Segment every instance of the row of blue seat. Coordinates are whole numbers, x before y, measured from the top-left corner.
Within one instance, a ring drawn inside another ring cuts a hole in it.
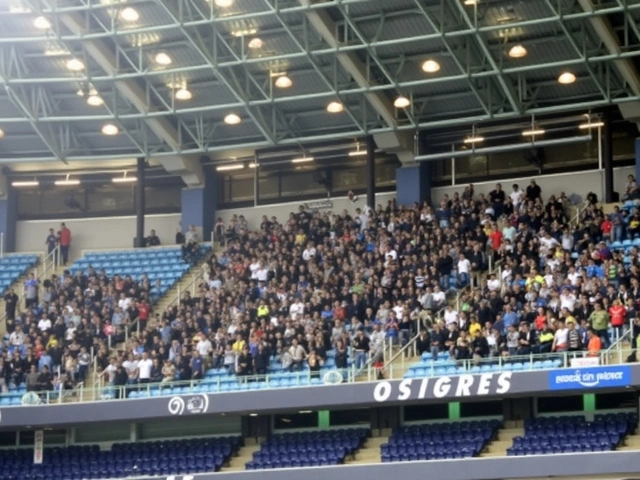
[[[555,360],[535,361],[531,363],[527,362],[505,362],[501,364],[475,365],[468,368],[461,366],[457,367],[450,364],[456,362],[437,362],[432,365],[421,362],[410,366],[404,378],[420,378],[428,376],[456,375],[470,373],[488,373],[506,371],[514,371],[539,370],[557,368],[562,367],[562,361],[558,359]],[[442,364],[450,365],[445,367]]]

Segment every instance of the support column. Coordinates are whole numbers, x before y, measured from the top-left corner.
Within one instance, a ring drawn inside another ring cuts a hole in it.
[[[410,166],[405,166],[401,167],[396,170],[396,186],[397,204],[411,207],[415,202],[420,204],[425,200],[430,199],[431,179],[430,177],[429,164],[424,162]]]
[[[17,217],[17,193],[14,188],[7,184],[6,196],[0,198],[0,233],[2,233],[2,253],[15,252]]]
[[[604,125],[602,129],[602,151],[604,175],[604,200],[606,203],[610,203],[614,201],[614,187],[613,164],[613,145],[611,119],[611,115],[609,111],[606,111],[603,116]]]
[[[182,190],[181,207],[182,211],[181,220],[182,228],[183,232],[187,230],[190,225],[195,225],[202,232],[202,241],[210,241],[215,221],[215,215],[217,203],[217,177],[214,172],[207,171],[204,176],[205,180],[203,186],[196,188],[186,188]]]
[[[367,205],[371,210],[375,209],[376,178],[375,167],[375,143],[372,136],[368,136],[366,140],[366,147],[367,151],[366,162],[367,196]]]
[[[636,138],[635,143],[635,176],[636,180],[640,179],[640,138]],[[626,179],[625,177],[625,181],[626,183]]]
[[[145,199],[146,179],[145,175],[146,159],[141,157],[137,159],[137,170],[136,175],[137,175],[136,198],[136,230],[135,247],[140,248],[145,247],[145,212],[146,208],[145,203]]]

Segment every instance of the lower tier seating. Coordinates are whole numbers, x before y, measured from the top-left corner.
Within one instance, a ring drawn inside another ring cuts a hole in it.
[[[351,455],[362,445],[369,434],[369,430],[362,428],[348,429],[287,433],[274,435],[262,445],[260,450],[254,453],[253,460],[246,464],[246,468],[250,470],[278,468],[295,468],[313,466],[335,465],[343,463],[346,456]]]
[[[188,474],[218,471],[240,447],[241,441],[240,436],[114,444],[110,450],[101,450],[97,445],[45,448],[42,464],[33,464],[33,449],[0,450],[0,479],[5,480],[78,480],[120,478],[144,476],[160,476]]]
[[[579,452],[608,451],[616,449],[625,437],[635,429],[638,421],[635,413],[619,413],[615,414],[597,415],[593,422],[589,422],[582,416],[545,417],[528,420],[525,424],[525,436],[515,437],[513,446],[506,451],[509,456],[540,455]]]
[[[497,431],[500,427],[500,420],[486,420],[484,421],[470,421],[402,426],[395,430],[387,443],[381,446],[381,457],[383,462],[413,461],[422,460],[453,459],[478,456],[488,443],[496,437]]]

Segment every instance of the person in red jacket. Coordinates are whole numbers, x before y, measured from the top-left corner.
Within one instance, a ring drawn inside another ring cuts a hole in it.
[[[69,250],[71,242],[71,231],[66,227],[65,223],[61,223],[61,228],[58,234],[59,242],[61,253],[62,261],[63,265],[67,265],[68,259]]]
[[[620,300],[616,299],[613,303],[613,305],[609,308],[609,312],[611,325],[614,328],[616,339],[620,337],[623,333],[623,329],[626,319],[626,309]]]

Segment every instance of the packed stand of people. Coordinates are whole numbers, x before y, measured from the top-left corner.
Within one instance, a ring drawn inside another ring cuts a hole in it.
[[[447,233],[455,237],[473,239],[480,245],[487,245],[500,271],[492,273],[472,292],[463,296],[458,312],[450,305],[435,325],[426,325],[417,341],[418,352],[426,359],[446,358],[458,361],[468,360],[470,365],[489,359],[545,354],[554,355],[565,352],[571,355],[596,357],[634,324],[634,339],[640,332],[636,318],[640,299],[640,290],[637,248],[625,259],[621,253],[610,248],[611,240],[634,238],[633,224],[614,215],[604,215],[594,194],[590,194],[577,226],[570,227],[567,212],[568,200],[564,193],[557,197],[551,195],[544,202],[541,190],[534,180],[524,192],[515,184],[511,193],[507,195],[498,183],[488,196],[474,195],[472,186],[467,187],[461,197],[443,198],[439,209],[449,212],[453,228]],[[420,301],[428,303],[430,297],[426,296]]]
[[[116,275],[109,279],[104,273],[89,268],[87,272],[78,272],[74,275],[67,271],[60,277],[53,276],[39,284],[31,274],[25,283],[25,305],[18,305],[18,295],[11,289],[5,294],[7,329],[0,358],[0,387],[3,393],[14,390],[16,386],[25,385],[27,391],[39,392],[71,390],[76,384],[86,381],[93,358],[96,354],[99,365],[109,361],[109,348],[123,342],[125,338],[125,330],[136,321],[146,322],[150,313],[149,294],[151,286],[147,280],[134,281],[129,277],[122,278]]]
[[[457,236],[456,223],[446,209],[434,209],[427,205],[402,208],[391,200],[386,207],[379,206],[374,210],[356,208],[354,212],[344,211],[338,214],[308,211],[301,207],[284,221],[264,216],[258,229],[252,231],[242,215],[234,216],[227,225],[219,219],[213,233],[225,246],[224,251],[205,265],[202,283],[196,296],[186,292],[179,305],[171,306],[150,324],[145,332],[131,344],[127,356],[135,358],[136,353],[144,352],[157,370],[154,381],[199,380],[211,369],[221,369],[239,377],[268,374],[274,361],[281,369],[318,376],[327,368],[343,370],[352,362],[357,371],[371,361],[374,365],[382,362],[385,341],[405,346],[416,332],[417,321],[425,318],[447,305],[447,293],[478,279],[487,268],[485,241],[472,235]]]

